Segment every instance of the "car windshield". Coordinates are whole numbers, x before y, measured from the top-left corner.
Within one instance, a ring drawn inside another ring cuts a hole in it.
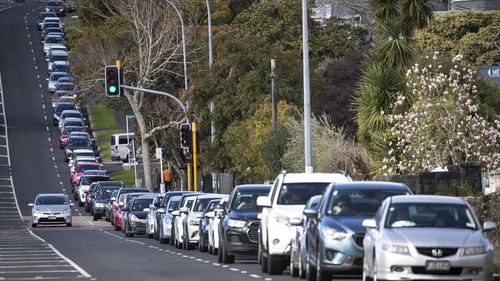
[[[142,199],[143,198],[139,199],[135,199],[133,203],[132,210],[133,211],[141,211],[145,208],[148,208],[151,203],[152,203],[153,199],[153,198],[147,198]]]
[[[476,230],[479,229],[472,213],[468,206],[461,204],[437,203],[394,203],[389,207],[389,211],[386,217],[385,227],[390,228],[422,227],[431,228],[456,228]]]
[[[39,16],[39,20],[42,20],[46,18],[47,17],[56,17],[56,14],[54,13],[48,13],[44,12],[46,13],[40,13]]]
[[[58,90],[63,90],[70,91],[74,89],[74,85],[71,83],[64,83],[62,84],[58,84],[57,87]],[[74,117],[80,117],[79,115],[75,115]]]
[[[78,170],[78,172],[83,172],[87,170],[100,170],[100,166],[92,165],[79,165]]]
[[[199,199],[197,200],[193,210],[195,212],[203,212],[207,206],[209,202],[213,200],[215,198],[202,198],[204,199]]]
[[[52,74],[50,78],[51,81],[57,81],[59,78],[67,76],[67,74],[66,73],[62,73],[60,74]]]
[[[101,187],[98,192],[97,197],[98,199],[102,199],[109,200],[112,196],[114,192],[119,188],[115,187]]]
[[[63,123],[65,124],[63,125],[68,126],[81,126],[83,125],[81,121],[75,120],[69,120]]]
[[[59,27],[59,23],[51,22],[46,23],[44,25],[44,27],[46,30],[47,33],[48,28],[53,27]]]
[[[45,39],[45,43],[61,43],[63,42],[63,38],[59,36],[52,36],[54,37],[50,36],[52,37],[48,37]]]
[[[105,176],[94,176],[90,177],[82,177],[81,185],[89,185],[93,183],[93,182],[102,181],[108,181],[110,180],[109,177]]]
[[[404,195],[408,192],[404,190],[396,190],[392,189],[388,190],[358,189],[348,189],[344,188],[342,189],[337,189],[332,191],[327,205],[326,214],[333,216],[374,216],[374,215],[383,201],[388,197],[398,195]]]
[[[205,211],[206,212],[210,212],[214,211],[219,201],[219,200],[215,201],[211,201]]]
[[[64,113],[61,117],[62,119],[69,118],[80,118],[82,117],[80,113],[78,112],[68,112]]]
[[[173,198],[170,200],[169,201],[168,207],[168,211],[174,211],[179,209],[180,197],[178,198]]]
[[[92,152],[80,152],[76,154],[75,157],[79,156],[84,157],[94,157],[94,153]]]
[[[57,2],[49,2],[47,5],[47,7],[52,7],[52,8],[56,7],[60,7],[61,5],[61,3]]]
[[[89,142],[88,138],[82,137],[72,137],[71,139],[70,137],[68,144],[73,147],[83,147],[90,146],[90,142]]]
[[[54,55],[53,57],[52,55],[51,61],[66,61],[68,60],[68,56],[66,55]]]
[[[329,184],[330,183],[285,183],[282,187],[278,196],[278,204],[289,205],[303,205],[313,196],[318,195],[323,193]]]
[[[59,114],[63,112],[61,111],[68,110],[74,110],[76,107],[75,108],[75,104],[71,103],[59,103],[57,106],[55,111]]]
[[[67,205],[68,203],[67,198],[63,196],[41,196],[37,198],[36,205]]]
[[[263,207],[258,207],[256,203],[257,197],[262,196],[267,196],[270,192],[267,190],[237,190],[234,195],[230,207],[232,211],[241,212],[254,212],[261,211]]]
[[[82,127],[69,127],[71,128],[66,128],[64,129],[62,134],[64,135],[68,135],[72,132],[84,132],[84,128]]]

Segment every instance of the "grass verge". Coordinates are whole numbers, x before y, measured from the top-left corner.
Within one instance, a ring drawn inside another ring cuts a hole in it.
[[[100,131],[95,131],[96,139],[97,137],[97,142],[99,149],[101,158],[104,160],[111,160],[110,157],[110,141],[109,141],[112,134],[123,133],[123,131],[119,130],[104,130]]]
[[[105,129],[116,128],[117,126],[115,118],[111,109],[105,106],[92,106],[88,108],[88,109],[92,119],[92,123],[94,127],[93,129]]]
[[[494,273],[496,274],[500,274],[500,264],[494,264]]]
[[[135,184],[135,178],[134,171],[133,169],[131,170],[125,170],[111,173],[111,176],[113,180],[118,181],[122,181],[126,187],[133,187]]]

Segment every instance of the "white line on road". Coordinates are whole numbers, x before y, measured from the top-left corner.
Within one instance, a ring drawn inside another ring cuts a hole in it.
[[[9,145],[8,140],[8,134],[6,114],[3,115],[5,127],[5,135],[7,151],[7,155],[9,155],[9,157],[7,157],[8,161],[8,166],[11,166],[10,157]],[[3,91],[3,86],[1,74],[0,72],[0,94],[2,101],[2,109],[4,113],[6,113],[5,108],[5,101]]]

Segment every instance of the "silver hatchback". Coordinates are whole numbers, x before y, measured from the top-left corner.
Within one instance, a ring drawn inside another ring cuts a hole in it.
[[[71,203],[67,195],[60,193],[50,193],[48,194],[38,194],[36,198],[34,203],[27,204],[32,208],[32,227],[35,227],[39,224],[66,224],[66,226],[72,226],[72,208],[75,204]]]
[[[496,229],[496,223],[486,221],[481,228],[476,216],[467,203],[460,198],[446,196],[416,195],[414,196],[396,196],[386,199],[374,218],[362,221],[367,230],[364,240],[364,257],[363,280],[474,280],[488,281],[493,280],[493,247],[482,232]]]

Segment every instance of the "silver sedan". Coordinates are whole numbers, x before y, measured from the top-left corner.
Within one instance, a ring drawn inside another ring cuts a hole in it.
[[[488,221],[481,226],[476,216],[467,203],[461,199],[456,197],[423,195],[413,196],[396,196],[386,199],[373,219],[364,220],[363,224],[367,229],[364,241],[364,255],[363,280],[474,280],[488,281],[493,280],[493,245],[484,237],[483,232],[496,229],[496,224]]]
[[[52,193],[50,194],[41,194],[37,195],[34,203],[27,204],[32,208],[32,227],[35,227],[39,224],[66,224],[66,226],[72,226],[72,208],[75,204],[71,203],[67,195],[60,193]]]

